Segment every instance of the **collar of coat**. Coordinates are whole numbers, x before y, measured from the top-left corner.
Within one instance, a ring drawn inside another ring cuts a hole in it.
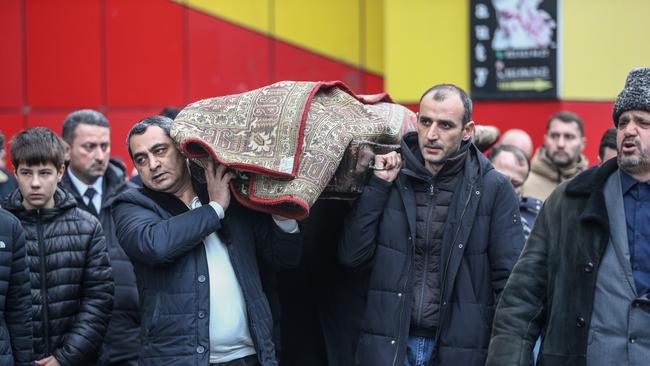
[[[462,165],[462,172],[464,179],[473,184],[488,172],[494,168],[489,161],[478,149],[472,142],[467,142],[462,145],[461,153],[465,153],[464,162]],[[414,151],[414,149],[418,149],[417,132],[411,132],[404,136],[401,142],[401,151]],[[405,173],[403,169],[401,176]],[[414,172],[411,176],[415,176]]]
[[[615,172],[618,168],[617,159],[610,159],[599,166],[586,170],[572,179],[568,184],[566,190],[567,195],[572,196],[582,196],[589,195],[596,191],[602,192],[605,184],[609,176]]]
[[[565,192],[567,197],[574,197],[578,198],[582,197],[586,200],[580,216],[580,221],[594,221],[604,227],[608,227],[608,219],[604,195],[604,187],[610,175],[618,170],[617,159],[611,159],[601,165],[590,169],[583,172],[568,182]]]
[[[552,181],[560,183],[573,177],[588,168],[588,161],[586,157],[581,154],[576,162],[568,167],[560,168],[556,166],[547,156],[545,148],[543,147],[538,148],[535,154],[531,160],[531,171],[544,177]]]
[[[141,193],[151,199],[172,215],[176,216],[188,211],[190,210],[184,202],[174,195],[170,193],[161,192],[153,190],[143,185],[139,190]],[[193,178],[192,180],[192,184],[194,191],[198,196],[202,204],[204,205],[208,203],[209,199],[206,186]]]

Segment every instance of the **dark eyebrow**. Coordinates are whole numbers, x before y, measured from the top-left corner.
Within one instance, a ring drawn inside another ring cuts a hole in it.
[[[438,121],[440,122],[438,123],[448,123],[452,125],[456,125],[456,123],[452,120],[448,120],[442,119]]]
[[[140,152],[134,154],[132,160],[133,158],[133,161],[137,160],[138,158],[142,156],[146,156],[146,153]]]
[[[149,151],[153,151],[159,148],[163,147],[167,147],[170,145],[167,143],[158,143],[154,145],[149,149]]]

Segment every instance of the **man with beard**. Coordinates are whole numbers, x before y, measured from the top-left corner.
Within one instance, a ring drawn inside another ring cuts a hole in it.
[[[574,113],[563,111],[552,116],[548,121],[544,141],[544,146],[537,150],[531,161],[531,172],[523,187],[523,195],[535,198],[544,201],[557,186],[564,181],[572,178],[588,167],[588,160],[582,154],[585,145],[584,126],[580,117]]]
[[[613,120],[617,130],[617,156],[559,186],[545,202],[532,233],[503,293],[495,317],[487,364],[491,366],[527,365],[534,342],[543,331],[544,337],[537,363],[548,365],[604,366],[609,365],[634,366],[647,364],[650,357],[650,234],[650,141],[650,68],[632,70],[614,105]]]
[[[74,197],[79,207],[99,218],[106,237],[106,243],[114,276],[115,288],[113,310],[98,365],[103,366],[127,366],[136,364],[139,345],[138,337],[140,324],[138,314],[138,295],[133,267],[117,240],[112,215],[112,204],[116,196],[129,188],[134,186],[126,181],[124,165],[110,159],[110,128],[108,120],[102,113],[89,109],[73,111],[63,120],[62,135],[65,145],[65,159],[68,165],[59,185]]]
[[[372,269],[367,301],[367,308],[356,353],[357,363],[364,366],[403,365],[479,366],[484,364],[495,305],[524,243],[517,197],[508,179],[498,173],[470,140],[474,126],[471,116],[472,102],[463,90],[452,84],[440,84],[423,93],[419,106],[417,131],[405,135],[401,144],[401,152],[375,156],[374,173],[348,217],[339,249],[339,260],[348,267]]]

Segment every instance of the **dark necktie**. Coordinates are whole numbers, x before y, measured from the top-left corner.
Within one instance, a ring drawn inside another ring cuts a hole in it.
[[[97,217],[98,213],[95,206],[93,202],[92,203],[93,198],[97,192],[94,188],[90,187],[85,191],[84,196],[89,199],[87,206],[88,207],[88,211]]]

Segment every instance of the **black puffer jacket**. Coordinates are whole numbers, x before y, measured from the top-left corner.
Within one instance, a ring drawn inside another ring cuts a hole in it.
[[[462,178],[455,191],[444,230],[441,252],[442,264],[439,324],[435,338],[436,346],[433,365],[482,366],[485,362],[494,308],[523,245],[523,231],[519,218],[518,201],[511,185],[505,177],[496,171],[475,146],[470,145],[462,172]],[[400,366],[404,361],[412,310],[414,282],[413,256],[416,219],[416,200],[410,180],[403,170],[392,184],[372,176],[348,218],[339,250],[341,262],[350,267],[373,266],[366,313],[357,351],[357,363],[366,366]],[[402,142],[402,152],[417,145],[417,134],[409,133]]]
[[[112,216],[112,204],[117,195],[135,186],[126,180],[124,168],[111,161],[103,177],[103,188],[101,208],[99,218],[104,232],[115,284],[114,304],[99,363],[101,365],[108,365],[117,363],[127,360],[137,359],[140,346],[139,339],[139,332],[140,322],[138,312],[138,295],[135,274],[132,264],[117,240],[115,226]],[[80,194],[70,179],[69,172],[65,172],[60,185],[75,197],[78,207],[85,209],[86,206]]]
[[[55,191],[55,208],[27,211],[22,205],[22,196],[18,190],[10,195],[3,206],[19,218],[25,230],[27,253],[32,289],[32,315],[34,358],[39,359],[52,355],[64,366],[89,365],[96,361],[107,327],[112,308],[114,285],[103,233],[99,221],[92,215],[76,207],[76,202],[72,195],[61,189]]]
[[[30,365],[32,351],[31,336],[32,331],[30,326],[31,314],[29,272],[25,257],[25,240],[22,228],[19,221],[6,210],[0,209],[0,365],[12,365],[23,366]]]
[[[408,176],[414,190],[416,201],[416,226],[414,252],[414,297],[410,333],[412,335],[434,338],[438,323],[441,283],[440,276],[442,268],[440,259],[444,229],[447,219],[450,206],[463,168],[469,144],[465,144],[462,149],[446,162],[435,177],[430,174],[421,163],[422,158],[418,145],[412,146],[412,150],[402,150],[404,162],[403,174]]]

